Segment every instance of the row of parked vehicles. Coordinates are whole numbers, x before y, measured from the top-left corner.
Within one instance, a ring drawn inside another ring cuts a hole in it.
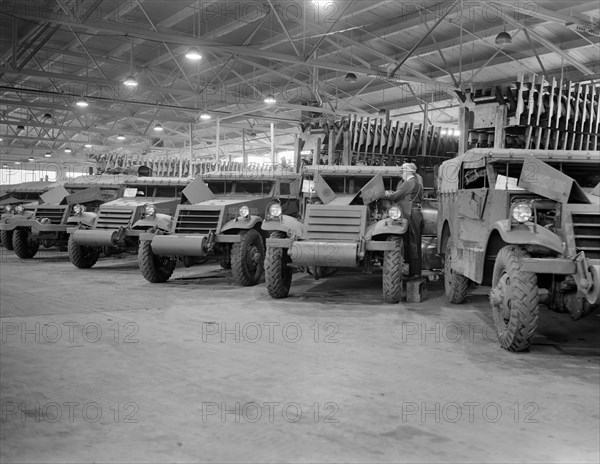
[[[86,176],[44,192],[37,202],[9,207],[0,220],[3,244],[23,259],[33,258],[40,245],[68,249],[70,261],[79,268],[92,268],[102,256],[137,250],[140,272],[151,283],[167,282],[179,261],[186,267],[212,260],[231,270],[234,280],[241,286],[257,285],[264,274],[268,294],[275,299],[289,296],[294,270],[306,270],[317,278],[343,267],[370,273],[381,268],[383,301],[396,304],[401,300],[407,223],[399,207],[382,196],[385,190],[394,190],[400,176],[400,167],[342,166],[306,166],[300,175],[292,172],[209,172],[193,180],[128,176]],[[528,350],[536,332],[540,304],[570,313],[577,320],[599,304],[600,234],[599,152],[542,152],[533,154],[504,150],[475,149],[442,164],[438,170],[437,195],[429,188],[423,202],[424,228],[422,242],[424,274],[443,275],[446,295],[450,303],[463,303],[470,289],[479,284],[491,285],[490,300],[500,345],[510,351]]]

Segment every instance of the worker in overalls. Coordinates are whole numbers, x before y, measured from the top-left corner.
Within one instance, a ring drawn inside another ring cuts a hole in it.
[[[421,208],[421,204],[423,196],[423,185],[419,175],[416,172],[416,165],[413,163],[404,163],[401,167],[403,181],[399,182],[395,192],[390,192],[386,191],[385,197],[392,201],[396,201],[402,211],[404,217],[409,220],[408,239],[408,246],[405,246],[406,254],[409,265],[409,272],[410,278],[417,278],[421,276],[422,261],[421,238],[423,227],[423,218]]]

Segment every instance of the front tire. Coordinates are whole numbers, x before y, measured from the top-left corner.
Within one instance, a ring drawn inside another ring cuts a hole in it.
[[[265,249],[262,237],[258,231],[252,229],[241,236],[241,242],[233,244],[231,255],[231,264],[234,280],[242,286],[249,286],[256,285],[259,281],[262,275],[264,268]]]
[[[1,231],[0,232],[0,239],[2,243],[2,244],[6,249],[11,251],[14,250],[13,241],[13,231],[11,230],[3,230]]]
[[[403,254],[403,241],[401,237],[388,237],[387,241],[395,242],[396,245],[394,250],[384,251],[383,272],[383,298],[386,303],[400,303],[402,292],[402,284],[403,278],[402,274]]]
[[[16,229],[13,234],[13,243],[15,254],[20,258],[25,259],[29,259],[33,258],[36,254],[39,248],[39,243],[35,240],[32,239],[32,235],[31,230],[27,229]]]
[[[167,257],[154,254],[151,247],[151,241],[147,240],[141,240],[139,243],[138,258],[138,262],[140,270],[145,279],[152,283],[162,283],[167,281],[173,273],[176,265],[176,261]]]
[[[79,245],[74,242],[74,236],[71,234],[68,241],[68,252],[71,263],[78,268],[83,269],[88,269],[94,266],[99,258],[101,248],[97,247],[85,246]]]
[[[291,259],[287,253],[287,249],[278,247],[267,247],[264,264],[265,270],[265,277],[268,294],[274,299],[286,298],[289,294],[292,279],[293,269],[287,265],[291,263]],[[285,234],[281,232],[273,232],[270,238],[286,238]]]
[[[536,273],[521,271],[521,260],[529,256],[526,251],[516,246],[506,246],[498,253],[493,272],[492,289],[490,296],[490,300],[493,312],[493,317],[499,341],[502,347],[507,350],[517,352],[529,350],[536,331],[539,312],[539,300]]]
[[[456,252],[449,239],[446,246],[446,251],[444,259],[444,277],[445,293],[449,302],[453,304],[462,304],[466,298],[468,292],[469,282],[468,278],[452,270],[452,257],[456,255]]]

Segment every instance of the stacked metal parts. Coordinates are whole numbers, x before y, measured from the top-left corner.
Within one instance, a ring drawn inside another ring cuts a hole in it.
[[[550,83],[544,77],[533,74],[527,79],[523,76],[511,86],[468,94],[459,94],[463,103],[465,128],[468,134],[467,148],[485,147],[550,150],[598,150],[600,89],[597,85],[587,82],[571,82],[553,78]]]

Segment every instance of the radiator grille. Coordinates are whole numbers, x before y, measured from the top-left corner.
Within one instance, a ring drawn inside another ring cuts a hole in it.
[[[194,234],[208,234],[210,230],[216,232],[221,213],[221,210],[206,210],[180,209],[177,215],[175,233]]]
[[[584,214],[578,213],[572,215],[574,232],[575,234],[575,243],[577,252],[584,251],[586,257],[592,259],[600,259],[600,215],[596,214]]]
[[[107,208],[101,208],[95,226],[98,229],[118,229],[121,227],[129,227],[133,214],[133,209]]]
[[[311,206],[308,211],[306,226],[307,239],[318,241],[354,242],[359,240],[363,232],[366,213],[365,207],[359,206]]]
[[[47,218],[50,220],[50,224],[61,224],[67,207],[58,207],[54,208],[44,207],[38,207],[35,211],[35,218],[38,219]]]

